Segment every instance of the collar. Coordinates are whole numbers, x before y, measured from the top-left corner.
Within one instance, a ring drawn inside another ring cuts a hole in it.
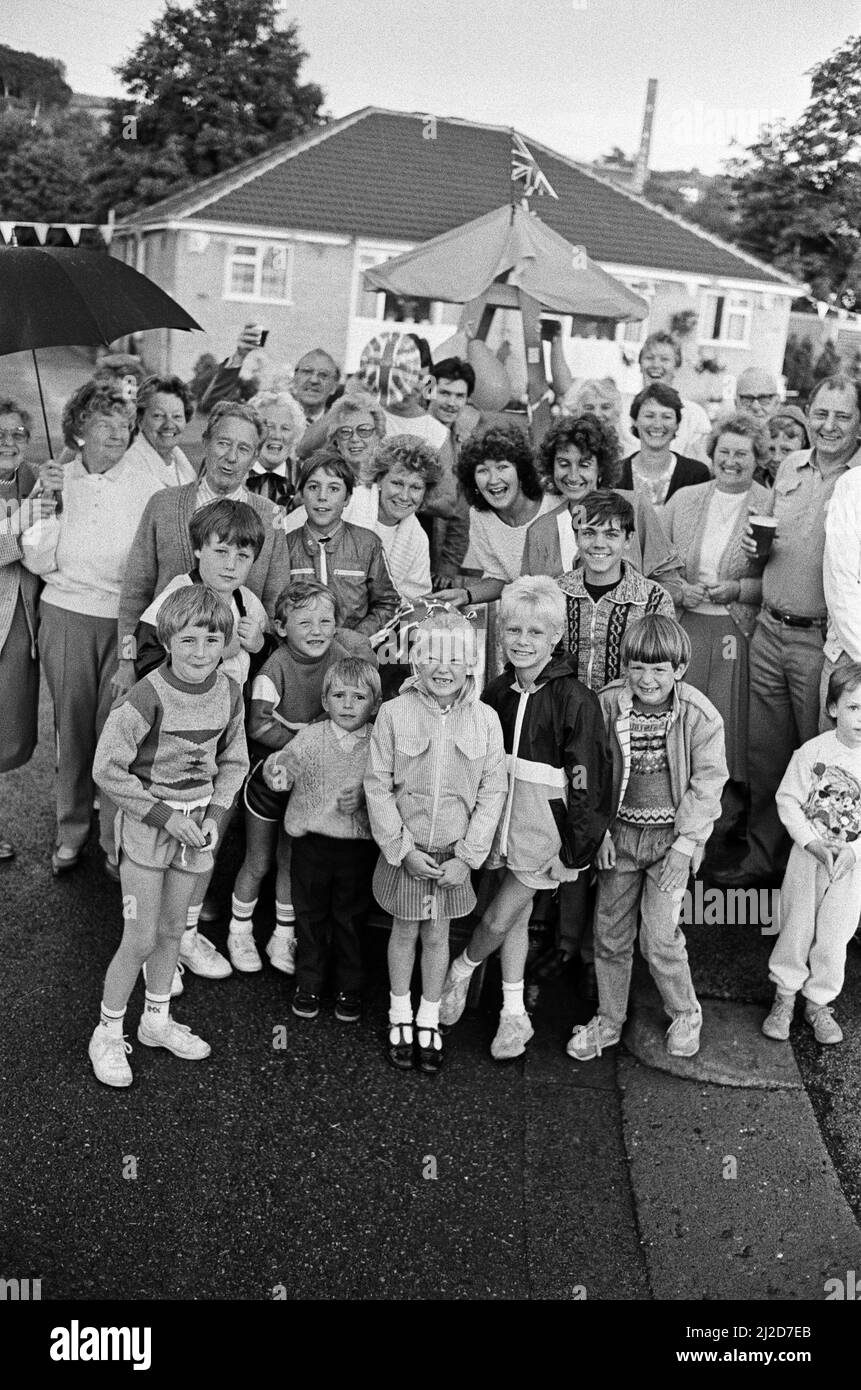
[[[193,694],[203,694],[209,692],[213,687],[217,679],[219,668],[214,669],[202,683],[189,683],[182,680],[174,674],[168,660],[158,670],[158,674],[169,685],[178,691]]]
[[[236,489],[228,494],[215,494],[209,486],[205,476],[200,478],[197,484],[197,504],[198,508],[214,501],[226,500],[247,502],[250,498],[243,484]]]
[[[286,460],[281,464],[272,469],[268,469],[263,466],[257,460],[252,466],[251,471],[251,475],[258,476],[277,476],[287,480],[288,474],[288,464]]]
[[[330,731],[338,742],[341,743],[348,752],[359,743],[370,736],[371,723],[361,726],[359,730],[354,731],[344,730],[330,719],[329,723]]]
[[[113,467],[102,473],[93,473],[86,469],[80,452],[70,463],[68,473],[69,479],[80,480],[96,480],[102,478],[115,482],[125,473],[125,466],[121,470],[121,465],[125,465],[125,454]]]
[[[644,600],[647,595],[646,580],[628,561],[621,559],[622,574],[620,580],[613,590],[602,596],[599,602],[606,600],[616,603],[628,603],[639,600]],[[567,595],[579,598],[591,598],[586,589],[583,568],[579,566],[556,579],[559,586]]]
[[[344,522],[340,520],[329,536],[318,537],[311,531],[307,521],[303,524],[301,531],[303,542],[306,552],[310,555],[316,554],[319,549],[319,545],[321,541],[329,543],[338,537],[344,526]]]

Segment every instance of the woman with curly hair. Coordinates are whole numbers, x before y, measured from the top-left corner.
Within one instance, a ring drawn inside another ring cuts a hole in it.
[[[681,589],[681,561],[670,543],[656,510],[644,494],[616,487],[620,471],[618,438],[614,429],[591,414],[560,418],[543,438],[538,457],[538,471],[548,492],[558,500],[553,511],[537,520],[528,530],[522,560],[522,575],[546,574],[554,578],[571,571],[577,561],[577,541],[573,524],[577,508],[585,496],[597,489],[613,489],[625,497],[634,507],[635,527],[625,559],[647,577],[658,580],[675,600]]]
[[[369,486],[356,486],[343,515],[345,520],[375,531],[381,539],[393,582],[401,598],[413,600],[429,593],[431,589],[430,557],[428,536],[417,519],[416,513],[432,495],[440,477],[441,470],[436,451],[417,436],[404,434],[389,436],[376,446],[370,462],[371,481]]]
[[[520,576],[524,548],[528,531],[534,522],[558,506],[557,498],[544,493],[534,462],[532,450],[522,430],[516,425],[491,427],[468,442],[461,454],[457,469],[460,484],[470,508],[469,545],[462,564],[462,570],[481,576],[466,586],[442,590],[438,597],[459,605],[491,602],[499,598],[504,586]]]

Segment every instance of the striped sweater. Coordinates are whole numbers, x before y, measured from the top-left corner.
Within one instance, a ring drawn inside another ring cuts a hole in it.
[[[108,717],[97,747],[93,769],[94,782],[124,811],[147,824],[163,829],[178,804],[200,804],[208,799],[207,815],[220,825],[228,813],[249,769],[243,721],[244,709],[240,688],[218,669],[201,684],[183,683],[166,664],[139,681]]]
[[[325,653],[319,658],[311,659],[297,655],[285,641],[266,661],[252,682],[247,728],[251,758],[265,758],[271,751],[283,748],[297,733],[322,715],[322,690],[324,677],[330,666],[347,657],[361,657],[376,665],[376,658],[366,640],[354,633],[339,629]]]

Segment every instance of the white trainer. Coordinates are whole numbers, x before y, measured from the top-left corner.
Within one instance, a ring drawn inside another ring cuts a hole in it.
[[[702,1025],[702,1011],[698,1004],[696,1009],[676,1016],[667,1030],[665,1044],[667,1053],[671,1056],[682,1058],[690,1058],[698,1053],[700,1046],[700,1036]]]
[[[202,1060],[208,1057],[212,1051],[210,1045],[193,1033],[188,1025],[183,1025],[168,1016],[166,1022],[160,1026],[154,1026],[142,1016],[137,1033],[138,1040],[143,1044],[150,1047],[164,1047],[176,1056],[185,1060]]]
[[[232,974],[231,964],[218,952],[210,940],[196,931],[194,940],[190,949],[185,949],[181,944],[179,959],[191,972],[202,977],[213,979],[226,978]]]
[[[262,970],[262,962],[251,932],[229,932],[227,942],[230,959],[234,968],[243,973],[254,973]]]
[[[184,971],[184,967],[181,962],[178,962],[173,977],[170,990],[170,998],[173,999],[178,997],[184,993],[184,987],[182,977]],[[146,963],[143,963],[142,971],[145,987],[147,982]]]
[[[508,1014],[503,1012],[500,1016],[498,1030],[491,1044],[491,1056],[496,1060],[511,1060],[525,1053],[525,1046],[535,1034],[529,1016],[525,1012],[520,1015]]]
[[[89,1044],[88,1051],[96,1078],[103,1084],[115,1087],[126,1087],[132,1084],[132,1071],[126,1059],[132,1050],[131,1045],[122,1037],[110,1034],[105,1027],[99,1024],[94,1031]]]
[[[460,1019],[466,1006],[467,998],[472,980],[472,972],[465,978],[455,977],[450,966],[445,980],[441,997],[439,1019],[440,1024],[447,1027],[452,1026]]]
[[[267,956],[272,966],[283,973],[291,976],[295,974],[296,947],[297,944],[295,936],[285,939],[279,939],[274,933],[264,948]]]
[[[586,1024],[575,1027],[566,1047],[567,1054],[574,1059],[580,1061],[588,1061],[600,1057],[606,1048],[617,1045],[621,1038],[621,1032],[598,1013]]]

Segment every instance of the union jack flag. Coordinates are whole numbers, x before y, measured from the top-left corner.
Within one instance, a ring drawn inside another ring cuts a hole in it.
[[[547,194],[558,201],[558,196],[541,170],[522,138],[512,129],[511,136],[510,177],[512,183],[524,182],[523,197],[528,198],[536,193],[540,196]]]

